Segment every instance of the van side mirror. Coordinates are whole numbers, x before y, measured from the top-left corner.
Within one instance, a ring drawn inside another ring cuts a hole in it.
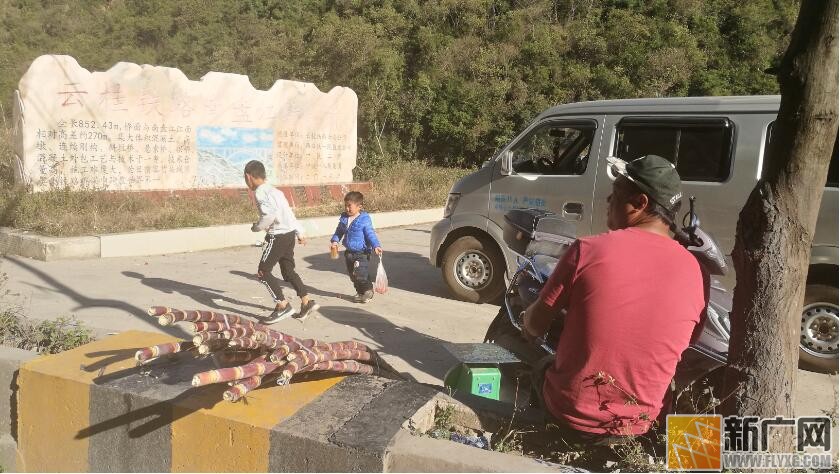
[[[508,176],[513,174],[512,167],[512,152],[508,150],[504,152],[501,156],[501,162],[500,171],[503,176]]]

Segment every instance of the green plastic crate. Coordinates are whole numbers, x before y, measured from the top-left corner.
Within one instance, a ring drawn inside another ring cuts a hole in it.
[[[444,381],[444,385],[456,391],[464,392],[483,397],[495,400],[499,400],[501,377],[500,369],[494,366],[480,366],[463,364],[459,364],[450,369],[446,375]]]

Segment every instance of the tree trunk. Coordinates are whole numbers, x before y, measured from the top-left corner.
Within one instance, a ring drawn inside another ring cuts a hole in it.
[[[837,130],[838,54],[837,38],[838,20],[838,2],[834,0],[803,0],[790,44],[778,72],[781,95],[781,106],[765,156],[763,176],[752,192],[739,217],[733,257],[737,280],[734,296],[731,325],[732,329],[723,413],[764,417],[793,415],[801,314],[812,240]]]

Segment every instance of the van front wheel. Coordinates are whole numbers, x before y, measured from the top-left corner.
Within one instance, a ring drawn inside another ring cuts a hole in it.
[[[464,301],[478,303],[491,302],[499,298],[504,290],[504,259],[494,244],[472,236],[464,236],[453,242],[444,253],[442,269],[444,280],[455,297]]]

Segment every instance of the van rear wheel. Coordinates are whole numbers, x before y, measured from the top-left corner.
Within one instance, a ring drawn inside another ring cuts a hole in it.
[[[838,306],[838,289],[832,286],[821,284],[811,284],[806,287],[804,306],[801,314],[800,335],[800,352],[799,361],[801,367],[824,373],[838,372],[838,326],[840,326],[840,310]]]
[[[463,301],[478,303],[492,302],[499,298],[504,290],[504,259],[495,245],[484,240],[471,236],[465,236],[457,239],[445,251],[443,259],[442,271],[444,280],[454,296]]]

